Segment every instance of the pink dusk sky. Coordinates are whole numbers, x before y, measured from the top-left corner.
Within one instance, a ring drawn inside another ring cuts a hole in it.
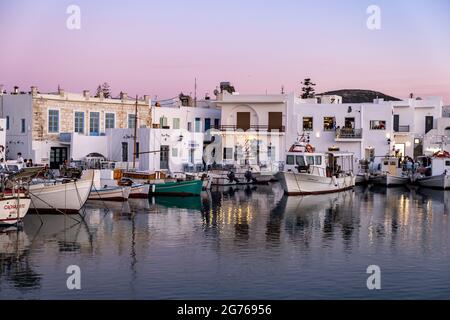
[[[174,97],[180,92],[193,93],[195,77],[198,83],[198,96],[213,92],[220,81],[231,81],[239,93],[279,93],[282,85],[287,92],[298,90],[303,78],[310,77],[317,83],[317,92],[347,88],[375,90],[404,99],[412,92],[417,96],[443,96],[445,103],[450,104],[450,2],[446,0],[411,0],[381,1],[350,0],[342,1],[258,0],[136,1],[41,0],[1,0],[0,5],[0,28],[2,39],[0,50],[0,83],[9,91],[16,85],[26,92],[34,84],[42,92],[55,91],[58,85],[71,92],[80,92],[85,89],[95,90],[98,84],[108,81],[115,96],[121,91],[142,95],[146,94],[159,99]],[[381,8],[381,30],[369,30],[365,24],[369,16],[365,10],[373,3]],[[77,5],[81,10],[81,30],[69,30],[65,24],[70,15],[66,13],[68,5]]]

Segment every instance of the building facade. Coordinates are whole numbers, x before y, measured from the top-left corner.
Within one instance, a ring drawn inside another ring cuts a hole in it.
[[[43,94],[39,93],[36,87],[32,87],[30,92],[22,93],[17,90],[9,94],[3,95],[0,116],[6,120],[6,144],[8,148],[8,158],[13,160],[20,151],[25,159],[33,159],[34,163],[47,164],[53,168],[58,168],[65,159],[77,158],[81,156],[80,152],[87,154],[93,152],[97,152],[107,129],[124,128],[134,128],[136,103],[135,99],[129,99],[126,93],[121,93],[120,98],[114,99],[108,99],[101,97],[92,97],[89,91],[85,91],[81,94],[67,93],[62,89],[58,89],[58,93]],[[137,127],[147,128],[151,127],[151,121],[150,98],[145,96],[137,102]],[[75,146],[74,135],[80,135],[78,147]]]

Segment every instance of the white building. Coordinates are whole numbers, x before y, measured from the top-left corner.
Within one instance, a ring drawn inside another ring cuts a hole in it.
[[[222,110],[220,131],[215,133],[216,139],[211,146],[208,154],[211,155],[213,148],[215,151],[214,156],[209,162],[221,163],[225,165],[250,165],[257,164],[265,166],[278,166],[278,163],[283,160],[285,148],[284,140],[287,122],[287,95],[245,95],[233,94],[223,91],[217,95],[216,105]]]
[[[343,104],[341,98],[323,96],[319,99],[299,99],[292,93],[289,98],[289,107],[288,111],[289,117],[286,146],[289,147],[297,140],[298,136],[304,135],[309,137],[310,143],[318,151],[326,151],[331,147],[337,148],[341,151],[355,153],[355,162],[371,157],[383,157],[389,152],[392,135],[392,106],[386,102]]]

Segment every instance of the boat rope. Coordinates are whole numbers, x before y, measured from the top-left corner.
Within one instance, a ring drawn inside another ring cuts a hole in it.
[[[82,202],[82,201],[77,185],[77,180],[76,180],[73,182],[77,193],[77,197],[80,205],[80,209],[83,208],[83,216],[80,212],[80,210],[78,210],[78,215],[82,218],[83,222],[86,214],[86,211]]]
[[[94,190],[97,194],[102,203],[106,209],[106,211],[104,215],[104,216],[109,213],[111,212],[111,211],[106,204],[102,198],[100,194],[95,186],[96,185],[93,185],[94,189]]]
[[[300,187],[299,183],[297,179],[296,173],[294,172],[291,173],[294,175],[294,176],[298,189],[301,194],[302,192],[302,191]]]

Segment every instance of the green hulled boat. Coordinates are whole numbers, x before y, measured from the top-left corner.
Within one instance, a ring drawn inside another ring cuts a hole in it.
[[[202,187],[203,181],[201,180],[194,180],[190,181],[168,182],[154,184],[150,185],[149,195],[164,195],[183,196],[187,196],[200,195],[202,191]]]

